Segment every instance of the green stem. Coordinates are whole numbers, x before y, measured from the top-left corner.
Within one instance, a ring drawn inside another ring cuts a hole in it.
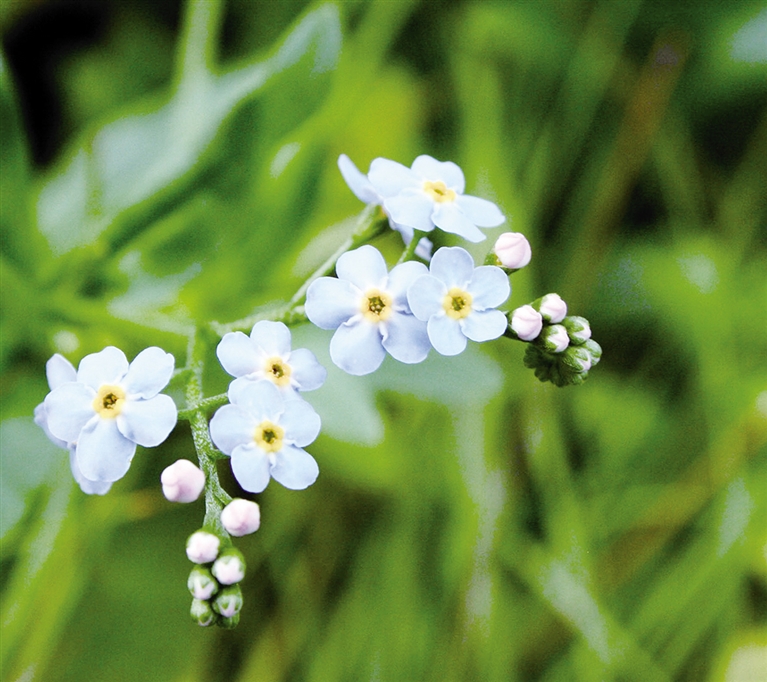
[[[419,242],[426,233],[415,229],[413,236],[410,242],[401,255],[396,264],[397,265],[415,259],[415,252]]]

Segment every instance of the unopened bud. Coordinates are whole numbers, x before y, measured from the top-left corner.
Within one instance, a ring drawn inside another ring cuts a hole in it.
[[[581,346],[570,346],[562,353],[562,364],[568,369],[578,374],[587,372],[591,369],[592,363],[592,359],[588,350]]]
[[[231,585],[240,581],[244,578],[245,572],[245,561],[243,556],[239,551],[234,548],[228,548],[216,559],[211,569],[213,575],[222,585]]]
[[[575,345],[581,345],[591,337],[591,330],[588,320],[579,316],[569,316],[564,319],[562,323],[567,330],[571,343]]]
[[[508,270],[514,271],[524,267],[531,261],[531,248],[529,243],[525,236],[520,233],[506,232],[499,236],[493,248],[493,252],[497,259],[497,264]]]
[[[220,544],[220,540],[216,535],[203,531],[197,531],[190,536],[187,541],[186,552],[189,559],[193,562],[199,564],[203,564],[213,562],[218,555]]]
[[[205,485],[205,474],[189,460],[180,459],[162,471],[161,480],[164,495],[170,501],[188,503],[198,499]]]
[[[219,616],[218,622],[217,624],[221,627],[227,629],[231,629],[235,628],[238,624],[240,620],[240,614],[238,613],[231,617],[225,617]]]
[[[222,511],[220,516],[222,524],[229,534],[238,537],[252,533],[258,530],[260,526],[260,509],[258,504],[254,502],[238,498],[236,498],[229,503]]]
[[[550,293],[537,300],[532,303],[533,307],[540,312],[544,320],[549,323],[554,324],[561,322],[565,317],[567,313],[567,305],[559,295],[555,293]]]
[[[214,622],[216,615],[208,602],[204,600],[196,598],[192,600],[192,604],[190,610],[190,614],[193,620],[201,626],[206,627],[210,625]]]
[[[598,364],[602,356],[602,349],[600,345],[595,341],[593,339],[589,339],[584,343],[582,347],[586,349],[589,353],[591,357],[592,367]]]
[[[554,324],[544,328],[538,337],[536,342],[540,343],[545,350],[552,353],[559,353],[565,350],[569,344],[569,339],[566,328],[559,324]]]
[[[543,323],[541,314],[530,305],[524,305],[513,311],[510,324],[511,328],[520,340],[527,341],[531,341],[540,335]]]
[[[225,618],[231,618],[239,613],[243,604],[242,591],[238,585],[234,585],[223,588],[216,596],[212,604],[214,610],[219,614]]]
[[[199,566],[195,566],[190,573],[187,584],[189,591],[195,599],[207,600],[216,593],[219,588],[219,584],[213,577],[209,569]]]

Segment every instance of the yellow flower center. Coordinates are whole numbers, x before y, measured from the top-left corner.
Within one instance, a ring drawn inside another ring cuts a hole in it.
[[[278,425],[268,420],[264,420],[256,428],[253,438],[258,447],[267,452],[277,452],[282,449],[284,437],[284,429]]]
[[[120,414],[123,408],[126,394],[123,388],[117,385],[111,385],[105,384],[100,387],[92,404],[93,409],[103,418],[114,418]]]
[[[277,386],[285,386],[290,384],[290,379],[292,371],[291,367],[278,356],[274,356],[267,359],[264,364],[264,370],[266,377],[274,382]]]
[[[423,185],[423,189],[433,200],[441,203],[446,202],[451,202],[455,200],[456,194],[454,190],[447,188],[443,181],[425,181]]]
[[[369,322],[374,323],[385,321],[390,317],[392,310],[392,298],[387,292],[376,289],[370,289],[365,294],[362,300],[361,306],[361,310],[364,316]]]
[[[443,300],[443,307],[447,315],[454,319],[462,319],[468,316],[472,310],[471,306],[473,298],[471,294],[458,287],[452,287]]]

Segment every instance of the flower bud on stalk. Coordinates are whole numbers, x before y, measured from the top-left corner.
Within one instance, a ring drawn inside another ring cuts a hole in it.
[[[213,596],[219,590],[219,584],[213,577],[210,570],[199,565],[194,567],[190,573],[187,584],[188,588],[195,599],[206,600]]]
[[[164,495],[169,501],[187,503],[197,501],[205,485],[205,474],[189,460],[180,459],[168,467],[161,473],[161,481]]]
[[[538,299],[531,304],[534,308],[540,312],[543,318],[547,323],[554,324],[561,322],[565,317],[567,313],[567,305],[559,295],[555,293],[550,293]]]
[[[577,374],[587,373],[592,368],[592,359],[589,351],[581,346],[569,346],[562,354],[562,363],[567,369]]]
[[[227,548],[215,561],[210,571],[220,583],[224,585],[231,585],[240,581],[244,578],[245,572],[245,561],[243,555],[236,548]]]
[[[213,609],[219,614],[225,618],[231,618],[239,613],[243,604],[242,591],[238,585],[234,585],[223,588],[217,595],[213,601]]]
[[[602,356],[602,349],[600,345],[595,341],[592,338],[583,343],[582,347],[586,349],[589,353],[591,357],[591,365],[592,367],[596,366],[599,362]]]
[[[258,530],[260,526],[260,509],[258,504],[254,502],[238,498],[236,498],[229,503],[222,511],[220,516],[222,524],[229,534],[236,537],[240,537],[254,532]]]
[[[575,345],[581,345],[591,337],[591,330],[588,320],[579,316],[567,316],[562,323],[566,329],[571,343]]]
[[[194,533],[188,538],[186,549],[187,556],[193,563],[202,564],[213,562],[218,555],[220,544],[220,539],[211,533],[202,530]]]
[[[507,232],[500,235],[486,261],[486,264],[499,266],[505,269],[508,275],[528,265],[531,259],[531,248],[529,243],[525,236],[520,233]]]
[[[192,602],[190,613],[193,620],[203,627],[206,627],[212,624],[216,620],[216,615],[210,605],[207,601],[195,598]]]
[[[553,353],[561,353],[569,346],[569,339],[566,328],[559,324],[554,324],[544,328],[539,336],[536,340],[546,351]]]
[[[531,341],[538,337],[541,331],[543,323],[541,314],[530,305],[523,305],[512,312],[510,324],[511,329],[521,341]]]

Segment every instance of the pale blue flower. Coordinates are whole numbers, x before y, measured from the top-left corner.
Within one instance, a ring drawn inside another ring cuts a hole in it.
[[[296,395],[296,391],[310,391],[318,388],[324,383],[327,373],[326,369],[319,363],[313,353],[307,349],[291,350],[291,335],[287,326],[281,322],[261,321],[254,325],[249,337],[239,331],[225,334],[217,348],[217,355],[224,369],[236,379],[234,383],[267,379],[275,384],[286,396]]]
[[[95,482],[114,482],[126,474],[138,445],[149,447],[158,445],[166,439],[177,422],[177,409],[171,397],[158,393],[170,380],[174,367],[174,357],[157,347],[146,348],[129,364],[123,352],[110,346],[97,353],[88,355],[81,361],[75,377],[57,384],[44,400],[45,419],[48,429],[55,438],[74,446],[75,463],[83,478]],[[52,373],[57,377],[66,373],[58,361]]]
[[[380,252],[369,244],[340,256],[336,266],[337,278],[323,277],[314,281],[308,289],[305,310],[308,319],[322,329],[336,330],[330,345],[331,360],[339,367],[352,375],[364,375],[375,371],[381,364],[387,352],[401,362],[412,364],[424,360],[430,349],[426,325],[412,315],[407,299],[407,291],[413,280],[429,272],[424,264],[413,261],[406,262],[394,267],[390,273]]]
[[[508,298],[510,291],[508,276],[497,266],[482,266],[475,268],[471,255],[461,247],[443,247],[436,252],[431,262],[430,273],[418,277],[409,288],[408,299],[413,314],[419,319],[427,323],[428,337],[435,350],[444,355],[456,355],[465,349],[468,339],[480,342],[497,338],[503,334],[507,326],[507,319],[504,313],[494,309]]]
[[[463,171],[453,162],[441,162],[427,155],[417,157],[410,168],[391,160],[379,158],[373,160],[367,178],[374,191],[381,197],[384,211],[395,224],[428,233],[437,227],[446,232],[456,234],[472,242],[482,241],[486,237],[477,227],[495,227],[504,222],[505,217],[494,203],[484,199],[464,194],[465,182]]]
[[[319,472],[317,462],[303,448],[313,442],[319,433],[321,424],[320,418],[310,405],[302,399],[286,399],[271,381],[241,383],[236,391],[229,390],[230,404],[220,408],[210,421],[210,433],[215,446],[231,458],[233,474],[242,488],[253,493],[259,493],[266,488],[271,477],[287,488],[295,490],[303,489],[315,482]]]

